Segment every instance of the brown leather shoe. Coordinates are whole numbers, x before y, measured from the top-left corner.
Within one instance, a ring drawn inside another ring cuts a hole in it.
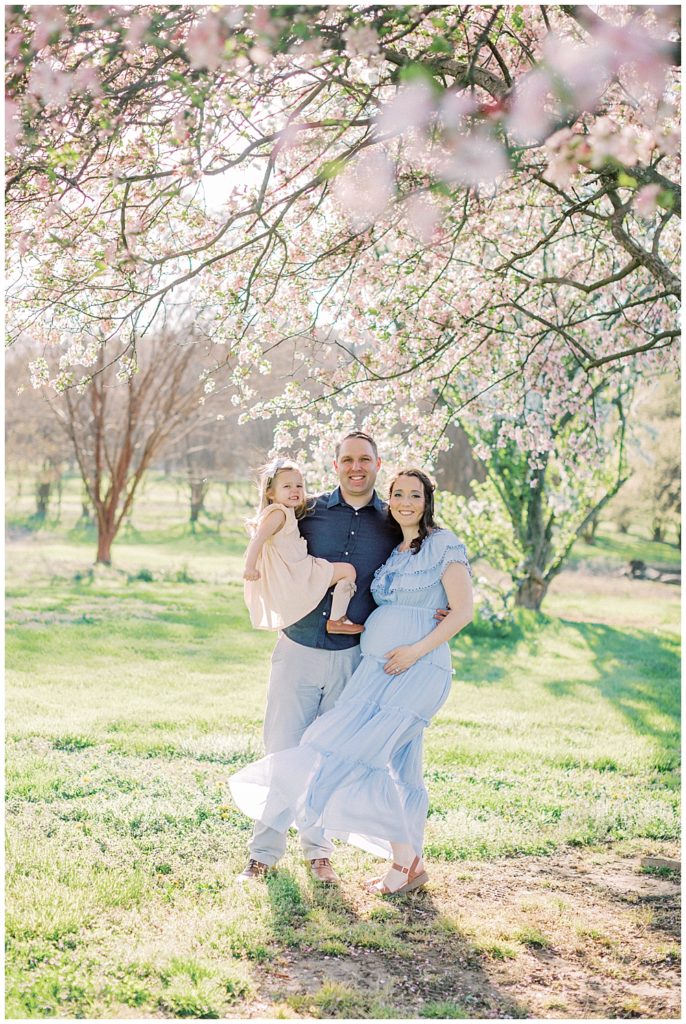
[[[353,623],[345,617],[334,620],[329,618],[326,623],[326,632],[333,634],[360,634],[366,628],[362,625]]]
[[[319,882],[326,884],[332,884],[336,885],[340,883],[340,880],[332,867],[329,858],[316,858],[310,860],[311,872],[313,878]]]
[[[256,860],[250,859],[245,869],[236,877],[236,881],[241,884],[249,881],[262,880],[274,869],[269,866]]]

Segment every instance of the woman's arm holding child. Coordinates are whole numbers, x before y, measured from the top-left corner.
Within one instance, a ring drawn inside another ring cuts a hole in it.
[[[265,542],[282,528],[286,520],[286,516],[282,509],[275,508],[270,513],[263,517],[246,550],[243,578],[249,581],[256,581],[260,579],[260,574],[256,567],[259,555]]]

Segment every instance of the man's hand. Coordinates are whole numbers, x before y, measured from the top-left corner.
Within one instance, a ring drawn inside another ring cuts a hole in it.
[[[261,577],[259,570],[246,568],[244,571],[243,576],[244,579],[250,581],[258,581]]]
[[[441,622],[447,617],[451,610],[449,607],[444,609],[442,608],[436,610],[434,617],[435,621]]]
[[[396,675],[405,671],[414,665],[419,658],[420,654],[414,645],[404,645],[387,652],[386,656],[387,660],[384,666],[384,670],[387,674]]]

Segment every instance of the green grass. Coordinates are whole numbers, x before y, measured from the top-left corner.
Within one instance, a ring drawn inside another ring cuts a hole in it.
[[[568,568],[575,568],[582,565],[608,569],[626,567],[631,560],[642,560],[648,565],[671,567],[678,571],[680,567],[680,551],[674,544],[649,540],[633,529],[626,533],[620,533],[612,523],[604,523],[597,532],[592,545],[578,539],[575,545],[568,563]]]
[[[412,919],[412,899],[359,909],[346,894],[376,867],[371,858],[343,846],[336,858],[345,882],[341,892],[323,891],[309,880],[293,842],[282,868],[265,886],[238,891],[232,880],[244,861],[251,824],[231,806],[228,775],[260,753],[262,718],[272,636],[250,630],[239,575],[244,538],[236,524],[192,536],[183,522],[184,510],[160,481],[152,481],[129,530],[115,546],[115,569],[90,571],[94,542],[71,532],[78,509],[78,489],[65,492],[62,523],[35,533],[20,533],[7,550],[7,1012],[8,1017],[161,1016],[214,1018],[238,1013],[260,990],[262,972],[274,971],[283,950],[312,958],[382,956],[408,965],[427,930],[451,943],[460,933],[448,918]],[[628,626],[622,602],[596,591],[585,596],[571,584],[550,596],[545,615],[521,614],[508,636],[477,628],[458,638],[454,645],[455,684],[450,698],[427,733],[425,761],[430,798],[426,854],[460,876],[460,861],[535,854],[620,840],[670,840],[678,835],[679,702],[677,592],[667,587],[659,603],[636,583]],[[282,997],[280,1014],[324,1017],[403,1016],[398,1000],[334,982]],[[512,945],[474,936],[473,952],[491,962],[518,956]],[[457,1018],[468,1015],[458,1002],[424,998],[419,1016]],[[550,939],[534,931],[509,938],[539,950]],[[27,509],[12,509],[11,525],[18,532]]]

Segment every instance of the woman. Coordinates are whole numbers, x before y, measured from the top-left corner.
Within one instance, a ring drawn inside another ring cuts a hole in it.
[[[332,835],[394,860],[386,875],[369,883],[370,891],[382,894],[409,892],[429,880],[421,857],[428,799],[422,780],[422,736],[424,728],[448,697],[451,679],[451,657],[447,641],[472,620],[471,572],[464,547],[450,531],[435,526],[433,484],[421,470],[407,468],[396,475],[390,487],[389,514],[400,527],[403,540],[376,573],[371,589],[378,607],[367,620],[361,642],[362,660],[334,708],[316,720],[305,732],[299,746],[270,755],[246,767],[231,778],[230,785],[236,803],[245,813],[284,833],[294,822],[300,829],[318,824]],[[449,606],[451,610],[437,626],[434,620],[435,608]]]

